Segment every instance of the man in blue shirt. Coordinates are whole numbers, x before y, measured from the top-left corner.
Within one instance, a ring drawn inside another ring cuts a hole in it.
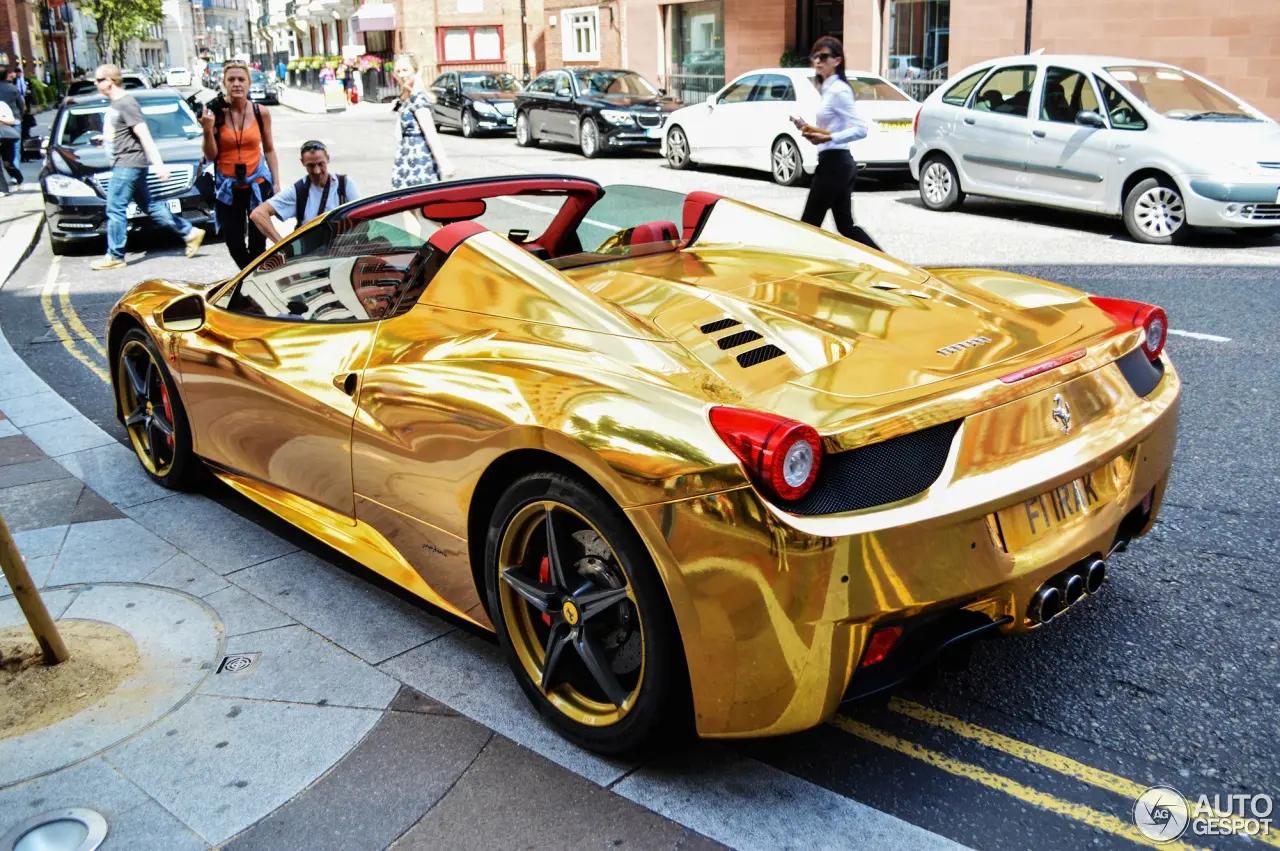
[[[328,170],[330,158],[324,143],[317,141],[307,141],[301,147],[301,162],[309,176],[285,188],[256,207],[250,214],[250,220],[271,242],[279,242],[282,238],[274,226],[272,215],[281,220],[295,218],[295,229],[325,212],[360,196],[349,176],[338,174],[331,175]]]
[[[276,64],[276,74],[278,79],[282,84],[287,80],[287,64],[282,60]]]

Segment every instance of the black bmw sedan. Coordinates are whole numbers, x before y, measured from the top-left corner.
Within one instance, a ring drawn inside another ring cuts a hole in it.
[[[514,112],[515,100],[521,88],[513,75],[506,73],[464,70],[441,73],[432,84],[434,99],[432,110],[437,128],[458,128],[464,137],[470,138],[481,133],[509,131],[515,130]]]
[[[606,151],[636,147],[658,149],[662,138],[662,126],[668,113],[679,107],[679,101],[667,98],[641,75],[627,70],[587,68],[571,68],[543,71],[516,99],[516,140],[521,146],[532,146],[543,140],[575,144],[588,159]]]
[[[109,102],[106,97],[96,94],[67,97],[52,122],[48,148],[40,175],[51,247],[54,254],[63,254],[74,244],[106,239],[106,195],[111,177],[111,163],[102,138],[104,115]],[[205,199],[195,185],[203,161],[200,122],[179,93],[170,89],[142,89],[129,92],[136,98],[170,175],[164,180],[154,173],[147,177],[152,198],[166,201],[170,210],[202,228],[213,221],[213,203]],[[151,219],[133,204],[129,205],[130,234],[151,229]]]

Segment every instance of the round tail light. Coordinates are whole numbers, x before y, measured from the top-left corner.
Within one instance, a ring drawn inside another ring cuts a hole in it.
[[[710,421],[716,432],[739,459],[752,479],[765,487],[783,501],[793,501],[799,499],[809,492],[817,478],[821,464],[823,451],[820,437],[815,429],[797,421],[754,410],[717,406],[710,410]]]

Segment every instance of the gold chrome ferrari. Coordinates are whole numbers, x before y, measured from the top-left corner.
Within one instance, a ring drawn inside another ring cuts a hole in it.
[[[118,414],[147,473],[166,487],[184,487],[203,467],[247,497],[455,617],[494,631],[512,671],[535,707],[572,741],[603,752],[628,752],[680,728],[708,737],[764,736],[803,730],[831,716],[842,702],[893,687],[943,651],[987,634],[1034,630],[1102,590],[1111,557],[1152,526],[1174,454],[1180,382],[1163,348],[1167,321],[1161,308],[1081,292],[1011,273],[959,268],[919,269],[819,230],[727,198],[538,176],[452,182],[407,189],[348,204],[296,232],[234,278],[209,286],[157,279],[136,285],[113,309],[108,338]]]

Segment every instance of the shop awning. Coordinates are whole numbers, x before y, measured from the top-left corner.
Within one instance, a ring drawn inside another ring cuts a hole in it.
[[[394,4],[384,3],[368,3],[355,10],[356,28],[360,32],[383,31],[392,31],[396,30],[395,9]]]

